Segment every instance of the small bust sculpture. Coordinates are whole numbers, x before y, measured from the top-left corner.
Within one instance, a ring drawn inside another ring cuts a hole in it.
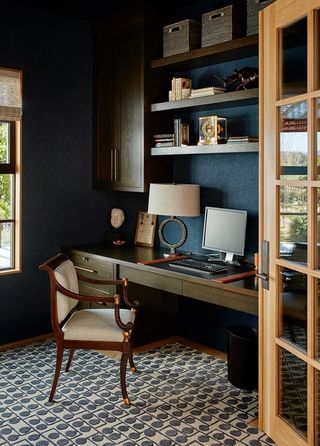
[[[113,208],[111,212],[111,223],[112,227],[116,229],[121,227],[120,226],[122,225],[125,218],[122,209],[117,208]]]

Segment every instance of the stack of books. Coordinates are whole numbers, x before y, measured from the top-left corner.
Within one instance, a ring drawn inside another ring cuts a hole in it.
[[[154,139],[155,147],[171,147],[175,146],[175,134],[173,133],[168,133],[166,134],[156,134],[154,135]]]
[[[225,88],[215,87],[204,87],[206,88],[192,89],[191,90],[190,98],[194,98],[198,97],[214,95],[216,94],[223,93],[226,91]]]
[[[228,143],[245,143],[254,142],[258,142],[258,138],[253,136],[249,136],[245,135],[246,136],[230,136],[228,139]]]
[[[191,91],[192,84],[192,80],[188,78],[177,78],[173,77],[171,81],[171,89],[169,92],[169,101],[173,101],[178,100],[185,99],[189,98]]]

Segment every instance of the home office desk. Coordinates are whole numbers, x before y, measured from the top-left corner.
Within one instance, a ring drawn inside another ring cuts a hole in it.
[[[257,277],[251,277],[228,283],[220,283],[213,280],[228,275],[224,273],[209,275],[198,272],[178,271],[166,263],[160,263],[144,265],[138,262],[149,262],[153,260],[162,258],[163,251],[159,249],[126,245],[118,247],[108,247],[103,242],[94,244],[78,245],[64,247],[63,251],[73,260],[76,265],[98,274],[100,269],[109,273],[109,278],[118,278],[127,277],[130,283],[193,299],[255,315],[258,315],[258,304]],[[237,273],[237,267],[231,267],[229,274]]]

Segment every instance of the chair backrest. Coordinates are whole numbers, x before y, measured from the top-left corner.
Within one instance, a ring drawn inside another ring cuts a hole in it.
[[[42,264],[39,268],[48,272],[50,280],[51,301],[51,316],[53,328],[58,326],[56,324],[64,320],[71,310],[78,304],[78,300],[70,298],[59,291],[57,291],[57,282],[63,287],[74,293],[79,293],[79,288],[76,270],[72,261],[67,258],[64,254],[59,254],[51,258]]]
[[[54,270],[54,274],[56,279],[58,283],[68,290],[75,293],[79,293],[79,288],[77,275],[76,270],[72,261],[71,260],[67,260],[60,265]],[[57,308],[58,322],[60,323],[78,303],[78,301],[62,294],[59,290],[56,295]]]

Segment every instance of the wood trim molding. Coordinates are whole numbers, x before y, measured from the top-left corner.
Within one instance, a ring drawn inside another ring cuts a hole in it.
[[[54,338],[54,336],[53,331],[49,333],[45,334],[34,337],[21,340],[10,343],[0,345],[0,351],[4,351],[31,344],[36,342],[40,342],[44,341],[48,339]]]

